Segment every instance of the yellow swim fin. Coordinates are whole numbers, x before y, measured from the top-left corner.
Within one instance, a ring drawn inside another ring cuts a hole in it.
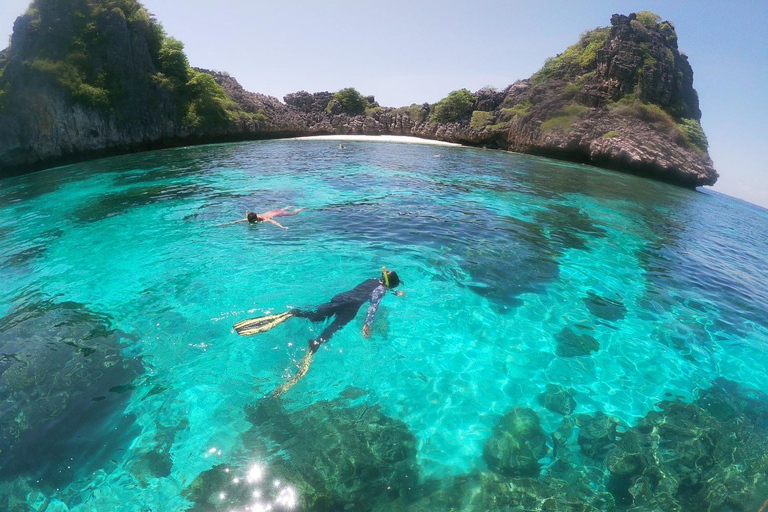
[[[248,336],[268,331],[293,316],[293,311],[288,311],[283,313],[265,316],[244,320],[235,324],[234,328],[239,335]]]

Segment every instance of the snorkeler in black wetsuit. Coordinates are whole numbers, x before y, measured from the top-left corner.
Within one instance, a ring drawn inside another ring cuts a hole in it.
[[[299,366],[299,370],[293,378],[272,392],[271,396],[279,396],[290,388],[307,373],[314,354],[322,344],[327,342],[339,330],[351,321],[357,314],[361,306],[366,302],[370,302],[362,334],[366,337],[370,336],[373,320],[379,305],[387,290],[392,290],[400,284],[400,280],[396,272],[387,270],[383,267],[381,279],[370,279],[361,283],[351,290],[334,296],[329,302],[320,306],[314,310],[295,309],[283,313],[245,320],[235,324],[234,328],[238,334],[246,336],[268,331],[292,317],[305,318],[313,322],[321,322],[333,317],[331,324],[316,338],[309,341],[309,350]],[[399,296],[403,292],[394,292]]]

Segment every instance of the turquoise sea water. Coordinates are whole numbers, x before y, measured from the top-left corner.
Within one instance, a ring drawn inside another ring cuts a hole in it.
[[[14,510],[128,511],[289,509],[306,502],[298,476],[320,456],[300,458],[289,427],[260,431],[246,411],[293,373],[310,340],[325,327],[296,318],[256,337],[238,337],[231,325],[246,318],[320,304],[389,268],[399,272],[405,297],[385,296],[368,340],[361,335],[365,309],[317,353],[309,373],[281,399],[279,418],[306,426],[325,422],[336,410],[375,411],[413,438],[417,484],[439,487],[455,477],[489,471],[482,450],[502,417],[515,407],[532,409],[548,435],[560,428],[564,418],[605,413],[629,430],[664,400],[695,401],[720,378],[746,389],[768,391],[768,211],[710,191],[696,192],[584,166],[507,153],[458,148],[352,141],[341,151],[334,142],[285,140],[177,149],[99,160],[0,181],[0,421],[3,425],[0,503]],[[229,490],[201,505],[190,491],[199,475],[215,467],[229,469],[255,492],[252,502],[232,501]],[[244,210],[263,211],[288,205],[306,208],[300,215],[278,219],[288,230],[269,225],[217,225],[244,217]],[[559,386],[575,399],[575,408],[567,414],[546,408],[540,396],[551,385]],[[321,431],[309,436],[312,453],[336,453],[348,439]],[[361,472],[354,480],[363,489],[382,477]],[[551,451],[538,461],[544,476],[557,456]],[[349,507],[374,510],[393,496]],[[291,472],[272,465],[278,459],[292,461]]]

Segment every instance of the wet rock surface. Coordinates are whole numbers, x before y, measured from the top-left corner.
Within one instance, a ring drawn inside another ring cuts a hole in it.
[[[122,413],[134,380],[143,374],[143,366],[140,360],[124,356],[123,334],[112,329],[108,318],[95,314],[79,304],[41,302],[36,305],[12,312],[0,320],[0,456],[0,479],[13,479],[23,475],[32,478],[41,486],[63,485],[76,476],[75,471],[86,473],[107,464],[116,451],[124,447],[132,432],[132,418]]]

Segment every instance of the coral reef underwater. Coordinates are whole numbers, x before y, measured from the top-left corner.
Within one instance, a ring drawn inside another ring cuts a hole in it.
[[[415,438],[401,421],[385,416],[378,408],[365,405],[362,390],[349,390],[336,401],[321,401],[305,409],[289,410],[280,400],[264,399],[247,406],[247,417],[254,427],[244,440],[247,449],[268,454],[269,467],[258,467],[260,481],[268,470],[271,483],[256,491],[231,476],[253,474],[242,461],[219,465],[199,475],[185,491],[194,511],[222,511],[254,506],[254,496],[288,508],[317,511],[368,510],[379,512],[421,511],[504,511],[653,512],[657,511],[756,512],[768,497],[768,395],[719,378],[691,404],[678,399],[662,402],[632,427],[604,413],[571,414],[575,401],[568,391],[551,385],[538,399],[565,416],[555,432],[544,432],[536,410],[516,407],[500,418],[482,452],[489,469],[447,479],[419,481]]]

